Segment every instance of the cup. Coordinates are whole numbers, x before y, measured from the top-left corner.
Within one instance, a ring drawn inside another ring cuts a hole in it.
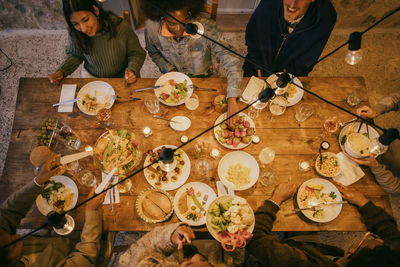
[[[253,99],[253,104],[249,107],[248,112],[249,117],[253,119],[257,118],[259,114],[267,105],[267,103],[264,103],[259,100],[257,100],[258,98],[258,96],[255,96]]]
[[[108,127],[112,124],[109,121],[111,117],[111,109],[103,108],[97,112],[96,117],[104,126],[104,127]]]
[[[196,94],[192,94],[190,98],[185,101],[185,104],[186,108],[192,111],[196,110],[198,108],[199,104],[199,98]]]
[[[197,160],[195,165],[196,169],[201,176],[206,176],[209,172],[211,169],[211,162],[208,158],[204,157]]]
[[[285,112],[287,104],[287,102],[285,98],[281,97],[275,97],[275,98],[271,100],[269,106],[270,113],[276,116],[281,115]]]
[[[87,170],[83,169],[85,170],[80,170],[77,175],[77,181],[81,184],[85,186],[92,187],[96,186],[96,183],[97,181],[94,175],[90,170]]]
[[[263,186],[267,186],[274,183],[275,182],[275,178],[273,170],[273,163],[275,156],[275,151],[268,147],[264,147],[259,154],[259,159],[262,166],[260,176],[260,182]]]
[[[309,117],[313,115],[314,111],[314,109],[312,105],[311,104],[303,103],[299,106],[299,107],[295,114],[295,117],[298,122],[303,122],[309,118]]]
[[[362,98],[357,91],[358,90],[353,90],[352,92],[346,99],[347,104],[353,107],[354,107],[360,104],[362,100]]]
[[[157,114],[160,108],[159,103],[159,101],[157,97],[153,95],[154,96],[146,96],[144,99],[144,103],[147,109],[151,114]]]

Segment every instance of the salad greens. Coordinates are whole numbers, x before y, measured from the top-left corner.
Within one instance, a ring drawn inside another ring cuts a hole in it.
[[[52,193],[54,191],[58,192],[59,189],[63,187],[63,184],[59,182],[56,182],[52,180],[49,180],[47,184],[51,184],[52,185],[43,190],[41,194],[43,198],[44,198],[48,201],[49,200]]]

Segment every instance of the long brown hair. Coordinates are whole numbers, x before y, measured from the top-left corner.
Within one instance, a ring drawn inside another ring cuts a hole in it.
[[[92,47],[92,38],[81,32],[75,29],[70,20],[70,17],[73,12],[82,11],[88,11],[94,14],[98,17],[100,28],[104,31],[109,33],[110,39],[115,37],[117,32],[116,27],[123,20],[112,13],[108,11],[104,11],[102,7],[94,0],[63,0],[63,8],[64,16],[68,26],[69,33],[75,45],[84,53],[88,53]],[[94,6],[98,8],[99,13],[97,16],[94,9]],[[112,19],[113,16],[117,19]]]

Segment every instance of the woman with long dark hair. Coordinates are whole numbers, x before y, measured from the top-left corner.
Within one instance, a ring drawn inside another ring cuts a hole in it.
[[[128,83],[133,83],[140,74],[140,70],[145,60],[146,53],[140,44],[138,38],[128,23],[116,15],[111,12],[105,11],[102,8],[95,0],[63,0],[63,10],[65,19],[67,23],[70,37],[70,43],[66,50],[67,57],[55,73],[49,74],[49,80],[53,83],[58,84],[62,79],[75,71],[83,61],[82,77],[100,77],[105,78],[124,77]]]

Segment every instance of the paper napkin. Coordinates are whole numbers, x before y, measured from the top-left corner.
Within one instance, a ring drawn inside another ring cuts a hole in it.
[[[339,175],[333,178],[334,181],[342,184],[346,186],[353,184],[365,175],[364,173],[357,163],[356,163],[349,158],[342,152],[341,152],[337,154],[337,156],[341,167],[341,171]]]
[[[216,182],[218,197],[225,195],[234,195],[234,191],[231,189],[230,189],[226,186],[220,181],[218,181]]]
[[[75,93],[77,85],[75,84],[63,84],[62,88],[59,102],[61,102],[74,99],[75,97]],[[74,103],[65,103],[67,104],[63,104],[58,107],[58,112],[72,112]]]
[[[249,81],[245,89],[242,94],[241,99],[241,101],[246,103],[249,104],[253,99],[256,96],[264,89],[266,88],[266,83],[264,82],[265,81],[254,76],[252,76]]]
[[[111,195],[112,201],[113,204],[118,203],[120,203],[120,199],[119,192],[116,185],[116,187],[114,187],[115,197],[115,201],[114,203],[114,198],[112,198],[112,193],[113,189],[109,189],[106,194],[105,199],[103,203],[104,205],[106,204],[110,204],[110,193]],[[103,179],[107,176],[106,175],[103,171],[102,175],[102,179]],[[114,179],[115,181],[114,183],[118,182],[118,179]]]

